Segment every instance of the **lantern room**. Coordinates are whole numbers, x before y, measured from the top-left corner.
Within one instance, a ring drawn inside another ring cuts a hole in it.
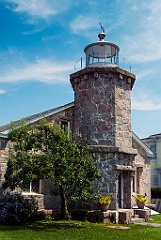
[[[106,37],[104,29],[101,25],[101,31],[98,36],[99,37],[99,41],[88,45],[89,46],[86,46],[84,50],[86,55],[86,67],[93,66],[97,66],[104,67],[102,66],[109,67],[115,67],[119,65],[119,47],[116,45],[112,43],[105,41],[104,42],[105,35]]]

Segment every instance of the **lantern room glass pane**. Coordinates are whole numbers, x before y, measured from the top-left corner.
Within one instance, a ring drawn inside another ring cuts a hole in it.
[[[107,42],[99,42],[90,45],[85,48],[86,58],[86,66],[91,65],[89,64],[94,64],[99,63],[100,66],[101,64],[102,63],[108,63],[118,65],[118,60],[119,60],[118,56],[119,50],[118,46]]]

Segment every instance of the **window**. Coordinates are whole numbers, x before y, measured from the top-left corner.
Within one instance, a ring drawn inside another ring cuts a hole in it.
[[[31,190],[32,192],[36,192],[39,193],[39,180],[34,180],[33,182],[32,180],[31,186]]]
[[[151,145],[149,146],[151,150],[152,150],[154,154],[154,158],[152,159],[156,159],[157,157],[156,144]]]
[[[61,127],[65,127],[63,128],[68,129],[68,121],[61,121]]]
[[[43,186],[42,181],[44,180],[33,180],[32,182],[31,180],[29,187],[28,188],[24,188],[23,191],[31,193],[34,192],[38,193],[42,193],[43,191]]]
[[[0,148],[1,150],[5,150],[7,144],[7,140],[2,138],[0,140]]]
[[[158,179],[158,175],[153,175],[152,178],[152,184],[154,185],[158,185],[159,183]]]
[[[70,130],[70,122],[65,120],[61,120],[60,125],[61,128],[65,128],[64,129],[68,134],[69,136]]]

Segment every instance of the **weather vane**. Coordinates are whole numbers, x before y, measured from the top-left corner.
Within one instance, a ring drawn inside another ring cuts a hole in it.
[[[105,33],[105,30],[101,23],[102,22],[99,22],[101,29],[102,32]]]

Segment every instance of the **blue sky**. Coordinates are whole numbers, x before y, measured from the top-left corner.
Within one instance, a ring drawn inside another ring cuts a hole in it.
[[[100,31],[99,20],[105,28],[106,34],[106,40],[117,44],[120,48],[120,67],[125,67],[128,71],[130,63],[133,72],[137,77],[132,93],[132,130],[141,138],[148,137],[149,135],[161,132],[161,1],[155,0],[112,0],[32,0],[0,0],[0,126],[15,120],[68,103],[73,101],[73,91],[69,81],[69,75],[74,72],[74,64],[82,57],[84,57],[84,47],[89,44],[98,40],[97,36]]]

